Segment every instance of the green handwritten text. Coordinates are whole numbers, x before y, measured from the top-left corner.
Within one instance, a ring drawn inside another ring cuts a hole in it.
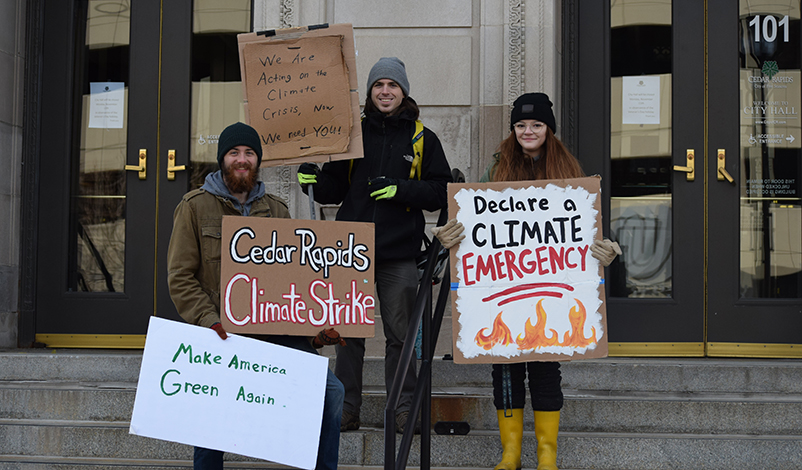
[[[265,372],[275,374],[286,375],[286,370],[277,366],[260,364],[253,362],[238,359],[237,355],[234,355],[228,365],[228,368],[238,370],[247,370],[259,373],[260,372]]]
[[[181,383],[177,382],[168,385],[170,392],[165,386],[165,382],[167,378],[168,374],[173,374],[181,375],[180,371],[174,369],[170,369],[163,374],[160,385],[161,385],[161,390],[164,395],[171,396],[183,391],[184,394],[191,393],[197,395],[219,396],[219,391],[217,387],[204,384],[195,384],[188,382]]]
[[[275,405],[275,400],[271,397],[267,397],[263,394],[260,396],[250,392],[246,394],[244,387],[240,386],[236,399],[237,401],[241,400],[248,403]]]
[[[212,357],[211,353],[204,351],[202,355],[201,354],[193,355],[192,346],[181,343],[178,349],[173,357],[172,362],[175,362],[180,354],[186,354],[189,363],[193,363],[206,365],[221,364],[222,357],[218,355]]]

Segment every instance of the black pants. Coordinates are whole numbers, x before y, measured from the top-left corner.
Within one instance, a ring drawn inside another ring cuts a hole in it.
[[[528,375],[533,411],[559,411],[563,405],[563,394],[561,388],[561,381],[560,364],[556,362],[529,362],[527,363],[501,364],[493,364],[492,373],[494,396],[494,404],[497,410],[524,408],[526,391],[525,382]]]
[[[375,266],[375,285],[385,337],[385,382],[387,393],[391,389],[400,358],[408,325],[414,309],[418,285],[418,272],[414,259],[404,259],[384,262]],[[345,346],[335,345],[336,355],[335,373],[345,388],[343,410],[359,417],[362,401],[362,381],[365,346],[365,338],[347,338]],[[404,377],[400,400],[396,412],[409,411],[417,380],[416,369],[417,362],[412,360]]]

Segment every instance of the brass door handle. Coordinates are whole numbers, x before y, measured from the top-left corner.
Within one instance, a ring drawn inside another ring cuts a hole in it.
[[[676,171],[685,172],[687,181],[694,181],[695,177],[695,167],[694,163],[695,159],[695,153],[694,149],[686,149],[686,166],[674,165],[672,170]]]
[[[186,169],[185,165],[176,166],[175,163],[176,158],[175,154],[175,150],[168,150],[168,155],[167,178],[170,182],[171,181],[175,180],[175,172],[182,171]]]
[[[726,163],[726,154],[725,149],[717,149],[717,180],[722,181],[726,180],[730,183],[734,183],[734,179],[728,172],[725,167]]]
[[[145,149],[139,149],[139,165],[125,165],[125,170],[130,171],[138,171],[138,175],[140,180],[146,180],[146,164],[147,156],[146,158],[147,150]]]

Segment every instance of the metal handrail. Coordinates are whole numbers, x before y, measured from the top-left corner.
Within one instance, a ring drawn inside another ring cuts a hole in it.
[[[429,425],[431,418],[431,367],[434,351],[442,322],[450,285],[450,270],[447,262],[443,275],[434,314],[432,316],[432,291],[431,284],[435,267],[441,247],[439,240],[435,236],[427,251],[427,260],[416,298],[412,319],[409,324],[392,387],[388,392],[384,419],[385,441],[385,470],[405,469],[414,434],[414,430],[418,415],[422,407],[421,420],[421,447],[420,470],[430,470],[431,442],[431,429]],[[396,457],[395,412],[399,402],[405,374],[408,369],[415,351],[414,343],[422,320],[422,361],[407,421]],[[443,209],[436,225],[443,226],[447,219],[447,211]]]

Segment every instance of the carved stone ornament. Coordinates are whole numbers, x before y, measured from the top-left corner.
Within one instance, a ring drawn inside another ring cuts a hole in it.
[[[280,197],[289,204],[293,203],[291,195],[294,173],[289,166],[284,165],[260,170],[260,177],[266,185],[267,191]],[[279,9],[280,15],[278,28],[282,29],[295,27],[295,6],[296,0],[280,0]]]
[[[508,87],[507,94],[509,106],[511,106],[515,99],[525,91],[525,55],[524,51],[525,37],[525,8],[523,0],[509,0],[508,4],[509,22],[508,65]]]

